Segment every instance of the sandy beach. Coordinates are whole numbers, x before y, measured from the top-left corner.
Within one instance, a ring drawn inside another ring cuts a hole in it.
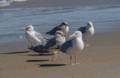
[[[91,1],[85,0],[29,0],[26,2],[14,2],[9,4],[11,5],[3,7],[0,7],[0,61],[0,78],[120,78],[120,61],[119,63],[120,55],[120,22],[120,6],[119,8],[120,1],[118,0],[89,0]],[[59,23],[63,21],[68,21],[70,25],[71,30],[70,34],[71,33],[81,26],[87,25],[86,24],[86,22],[90,20],[93,21],[95,26],[96,33],[92,40],[90,42],[90,46],[87,48],[85,48],[81,55],[78,55],[80,64],[74,65],[69,65],[65,64],[67,63],[68,56],[62,53],[59,54],[57,59],[56,62],[51,62],[50,59],[53,55],[38,55],[37,53],[27,50],[27,48],[24,37],[24,31],[20,29],[31,23],[34,27],[35,25],[35,30],[41,33],[44,33],[55,26]]]
[[[37,53],[31,52],[17,52],[7,53],[1,52],[0,57],[0,78],[119,78],[120,76],[120,61],[119,63],[120,55],[120,45],[119,40],[120,42],[120,35],[119,37],[120,32],[112,32],[110,33],[100,33],[95,35],[93,39],[90,43],[90,47],[86,48],[80,56],[79,59],[80,64],[72,66],[70,65],[66,65],[67,57],[68,59],[67,55],[59,53],[61,54],[57,55],[59,56],[56,62],[50,62],[49,59],[52,56],[50,55],[44,55],[38,56]]]

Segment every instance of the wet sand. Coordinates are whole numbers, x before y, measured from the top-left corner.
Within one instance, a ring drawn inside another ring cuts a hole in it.
[[[65,65],[67,61],[68,56],[60,53],[58,56],[59,56],[56,62],[50,62],[49,59],[51,56],[52,55],[48,55],[38,56],[37,53],[31,52],[24,52],[26,53],[21,52],[3,53],[3,55],[1,51],[0,58],[0,78],[119,78],[120,76],[120,61],[119,63],[120,55],[120,45],[119,40],[120,42],[120,35],[119,37],[120,32],[113,32],[109,33],[106,33],[96,34],[90,44],[90,47],[86,48],[80,56],[79,59],[80,64],[72,66],[70,65]]]

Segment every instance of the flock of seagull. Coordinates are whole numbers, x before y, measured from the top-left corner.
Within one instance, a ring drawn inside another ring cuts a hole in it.
[[[71,57],[69,57],[70,61],[69,59],[69,64],[73,65],[76,64],[80,64],[77,61],[77,55],[80,54],[85,47],[85,46],[89,47],[87,46],[89,45],[84,43],[88,43],[89,37],[92,37],[95,33],[94,27],[92,22],[90,21],[89,21],[86,26],[81,27],[77,29],[74,33],[70,35],[69,33],[70,29],[68,24],[67,22],[63,22],[59,25],[50,30],[51,31],[46,32],[47,35],[51,35],[53,37],[49,39],[44,36],[40,33],[39,33],[36,31],[35,31],[33,26],[31,25],[26,26],[25,31],[25,33],[28,45],[28,49],[32,50],[33,51],[41,54],[42,53],[46,53],[53,52],[53,56],[52,60],[53,62],[56,58],[56,55],[60,52],[67,54]]]

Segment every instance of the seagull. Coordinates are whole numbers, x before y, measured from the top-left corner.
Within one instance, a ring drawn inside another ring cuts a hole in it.
[[[91,38],[95,33],[95,31],[94,26],[92,21],[89,21],[87,24],[87,26],[82,27],[81,26],[78,30],[82,32],[84,40],[87,42],[88,42],[89,38]],[[88,46],[89,46],[89,44],[85,45]]]
[[[51,30],[45,33],[51,35],[55,35],[56,31],[60,30],[61,31],[64,33],[65,33],[66,37],[68,36],[69,28],[68,23],[66,22],[62,22],[61,24],[55,27]]]
[[[44,48],[48,50],[52,50],[53,52],[53,56],[52,61],[54,61],[59,50],[59,49],[61,46],[66,40],[64,33],[61,31],[56,31],[55,36],[53,38],[49,39],[44,47]]]
[[[44,37],[39,33],[35,31],[33,26],[32,25],[28,25],[25,29],[25,33],[28,45],[28,49],[30,49],[36,52],[40,52],[44,49],[43,48],[47,41],[45,38],[46,37]]]
[[[72,37],[63,44],[60,49],[61,51],[62,52],[69,55],[70,57],[70,64],[75,65],[73,64],[77,64],[77,54],[81,53],[84,48],[84,43],[82,39],[82,35],[81,31],[75,31],[72,35]],[[75,61],[73,63],[73,57]]]
[[[93,22],[91,21],[90,20],[87,24],[87,26],[82,27],[81,26],[78,30],[82,32],[82,34],[84,34],[89,33],[92,37],[95,33],[94,26],[93,27]]]

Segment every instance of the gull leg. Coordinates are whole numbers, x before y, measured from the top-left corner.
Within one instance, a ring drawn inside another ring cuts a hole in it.
[[[69,63],[71,66],[72,62],[72,55],[70,55],[70,63]]]
[[[53,55],[51,59],[52,63],[53,62],[57,59],[57,55],[58,51],[54,51],[53,54]]]
[[[89,42],[89,40],[88,39],[85,40],[86,44],[87,49],[90,45]]]
[[[70,56],[70,65],[74,65],[73,58],[75,56],[71,55]]]
[[[88,40],[87,36],[84,35],[83,38],[85,43],[85,47],[88,48],[89,47]]]
[[[77,57],[77,55],[75,55],[75,64],[79,64]]]
[[[75,54],[75,64],[77,64],[77,56]]]

